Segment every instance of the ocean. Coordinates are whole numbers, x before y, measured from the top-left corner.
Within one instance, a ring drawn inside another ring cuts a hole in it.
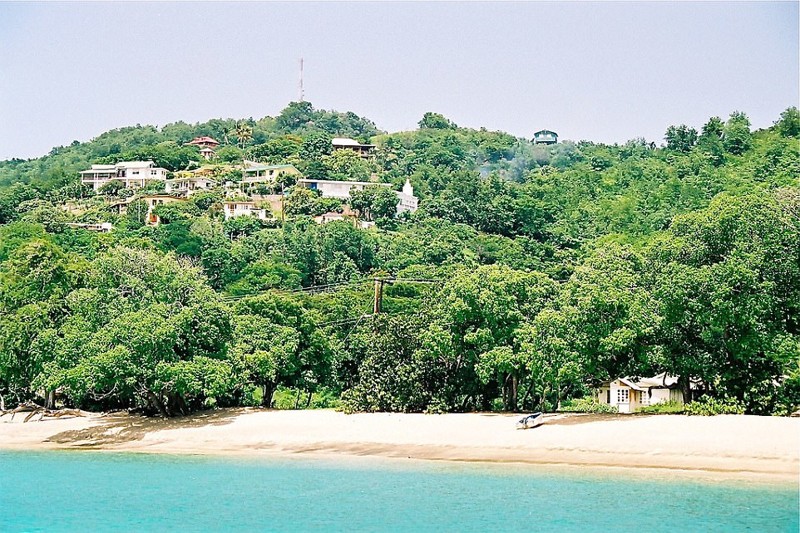
[[[560,469],[528,466],[388,460],[276,458],[185,456],[90,452],[0,452],[0,532],[37,531],[337,531],[480,532],[521,531],[756,532],[797,532],[800,528],[797,486],[780,486],[728,481],[691,481],[661,476],[654,480],[648,471]]]

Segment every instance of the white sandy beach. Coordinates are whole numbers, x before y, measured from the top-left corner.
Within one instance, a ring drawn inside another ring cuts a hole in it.
[[[800,473],[800,419],[736,415],[693,417],[674,415],[648,416],[548,415],[544,425],[530,430],[516,430],[517,415],[493,414],[455,414],[439,415],[378,413],[347,415],[330,410],[282,411],[238,409],[214,411],[176,419],[163,420],[124,415],[101,415],[22,422],[23,416],[0,418],[0,449],[95,449],[134,452],[207,454],[324,454],[330,456],[370,456],[438,460],[473,461],[659,469],[698,475],[712,475],[796,482]]]

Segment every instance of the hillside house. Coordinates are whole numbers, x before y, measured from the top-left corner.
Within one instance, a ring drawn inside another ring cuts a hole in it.
[[[225,201],[223,204],[223,211],[225,220],[241,216],[253,216],[258,218],[261,220],[267,220],[273,218],[270,210],[259,207],[259,205],[252,201]]]
[[[352,191],[362,190],[369,186],[373,186],[390,187],[390,184],[373,182],[341,181],[312,179],[300,179],[297,183],[298,185],[312,190],[319,191],[323,198],[334,198],[344,200],[349,200]]]
[[[199,136],[188,142],[184,145],[191,146],[197,146],[201,148],[208,148],[215,149],[220,143],[211,137],[207,136]]]
[[[323,198],[334,198],[346,201],[350,199],[351,191],[358,191],[370,186],[391,187],[389,183],[369,182],[343,181],[308,179],[299,179],[296,185],[319,191]],[[405,211],[413,212],[417,210],[418,202],[418,198],[413,195],[413,188],[408,179],[407,179],[402,191],[394,191],[399,199],[397,210],[398,214]]]
[[[113,224],[106,222],[102,223],[67,223],[66,226],[77,229],[83,229],[89,231],[104,233],[110,233],[113,229]]]
[[[200,154],[204,159],[209,160],[216,156],[215,150],[220,143],[211,137],[207,136],[200,136],[186,143],[187,146],[198,146],[200,149]]]
[[[124,201],[112,205],[112,208],[116,208],[119,214],[126,214],[129,206],[132,202],[140,200],[144,201],[147,205],[147,209],[144,222],[148,225],[158,225],[161,219],[152,211],[155,207],[171,203],[186,202],[186,199],[164,194],[154,194],[128,198]]]
[[[332,138],[332,146],[334,151],[339,150],[350,150],[358,153],[363,158],[370,158],[375,147],[373,144],[362,144],[353,139],[347,138]]]
[[[211,189],[217,186],[217,181],[206,176],[190,171],[183,171],[175,174],[174,178],[165,180],[165,192],[169,194],[177,196],[188,197],[198,191]]]
[[[80,172],[81,184],[90,185],[96,191],[108,183],[115,180],[123,183],[126,188],[142,188],[148,183],[154,181],[165,181],[167,176],[167,169],[156,167],[154,161],[124,161],[113,165],[92,165],[91,169]]]
[[[268,165],[251,162],[246,162],[242,172],[242,180],[240,183],[241,190],[250,190],[256,188],[261,185],[270,185],[275,184],[276,180],[281,176],[291,176],[302,177],[300,171],[290,164],[274,165]]]
[[[548,145],[557,144],[558,140],[558,136],[555,132],[548,130],[541,130],[534,133],[534,144],[544,144]]]
[[[678,377],[662,374],[656,376],[637,380],[627,377],[620,378],[603,383],[597,390],[597,398],[600,403],[616,406],[620,413],[632,413],[641,407],[669,402],[683,403],[683,395],[678,385]]]
[[[413,188],[408,177],[401,191],[396,193],[400,201],[399,202],[397,208],[397,213],[399,214],[406,211],[412,213],[416,211],[418,207],[418,198],[414,194]]]

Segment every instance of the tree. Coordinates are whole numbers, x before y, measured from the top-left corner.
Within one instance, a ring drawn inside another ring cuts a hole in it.
[[[361,218],[370,221],[380,218],[394,218],[399,200],[395,192],[388,188],[376,184],[375,186],[367,186],[360,190],[353,191],[349,200],[349,204],[351,208],[358,213]]]
[[[797,107],[792,106],[783,111],[780,116],[780,120],[776,122],[776,129],[782,136],[789,137],[795,137],[800,136],[800,112]]]
[[[244,122],[238,122],[234,130],[234,133],[238,140],[238,145],[240,150],[244,151],[246,145],[252,140],[253,136],[253,128],[248,124]]]
[[[441,114],[430,112],[426,112],[418,124],[420,128],[437,129],[457,129],[456,125]]]
[[[149,207],[146,201],[139,199],[129,202],[126,208],[126,219],[129,226],[134,229],[144,226],[147,222]]]
[[[667,142],[667,148],[671,150],[687,153],[693,148],[697,141],[697,132],[696,130],[685,125],[681,125],[679,126],[669,126],[665,135],[665,139]]]
[[[735,155],[741,155],[752,146],[752,135],[750,131],[750,122],[746,114],[736,111],[731,114],[724,128],[722,142],[726,151]]]

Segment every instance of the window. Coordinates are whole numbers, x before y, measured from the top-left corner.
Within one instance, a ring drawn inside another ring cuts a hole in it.
[[[628,403],[629,401],[629,389],[625,388],[626,389],[617,389],[617,403]]]
[[[641,398],[640,402],[643,406],[649,404],[649,390],[646,391],[642,391],[640,392]]]

